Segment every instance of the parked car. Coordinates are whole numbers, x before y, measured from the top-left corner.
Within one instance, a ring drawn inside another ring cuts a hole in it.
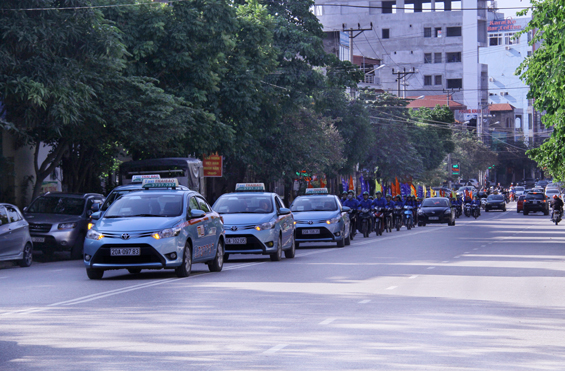
[[[517,212],[523,211],[523,203],[526,196],[524,195],[519,195],[517,201]]]
[[[29,230],[29,224],[23,217],[19,209],[13,205],[5,203],[0,203],[0,261],[5,261],[14,260],[22,267],[29,267],[32,263],[32,254],[33,246]]]
[[[55,192],[45,194],[35,199],[30,206],[24,209],[24,215],[29,224],[29,228],[34,248],[41,251],[47,255],[51,255],[56,251],[70,251],[72,259],[78,259],[82,257],[84,240],[88,229],[88,224],[92,211],[92,206],[96,203],[100,204],[104,202],[104,195],[92,193],[75,194]]]

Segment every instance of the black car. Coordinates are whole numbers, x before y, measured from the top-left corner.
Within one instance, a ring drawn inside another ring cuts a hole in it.
[[[92,211],[92,206],[97,203],[101,205],[104,201],[104,195],[92,193],[76,194],[54,192],[56,193],[47,193],[35,199],[30,206],[24,209],[24,216],[28,223],[34,249],[42,251],[45,255],[51,255],[56,251],[70,251],[72,259],[78,259],[82,257],[84,240],[88,229],[88,224]]]
[[[449,199],[444,197],[433,197],[424,199],[418,211],[418,226],[424,226],[429,223],[446,223],[451,226],[455,226],[455,209],[453,208]]]
[[[500,194],[492,194],[494,195],[489,195],[486,200],[486,203],[484,208],[486,213],[487,212],[494,209],[499,210],[506,211],[506,206],[505,199],[504,195]]]
[[[549,203],[545,194],[540,192],[531,192],[526,195],[523,204],[523,215],[527,215],[531,212],[542,212],[546,215],[549,215]]]

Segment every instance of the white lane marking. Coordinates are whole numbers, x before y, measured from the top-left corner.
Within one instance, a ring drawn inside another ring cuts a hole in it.
[[[62,269],[58,269],[54,270],[49,270],[52,272],[59,272],[64,270]]]
[[[461,257],[460,255],[459,255],[457,256],[453,257],[457,259]]]
[[[468,252],[464,252],[464,254],[468,254],[470,252],[466,251]]]
[[[300,257],[316,254],[323,253],[325,253],[335,251],[339,251],[333,248],[328,248],[320,251],[315,251],[302,254],[298,254],[295,256]]]
[[[387,237],[381,237],[357,243],[358,242],[352,242],[352,246],[360,246],[369,244],[374,243],[378,241],[384,241],[392,239],[400,238],[408,236],[413,236],[418,234],[427,233],[440,230],[443,229],[448,228],[450,228],[446,226],[444,227],[436,227],[421,231],[417,232],[405,233],[400,234]]]
[[[257,265],[264,264],[266,263],[264,262],[260,262],[256,263],[250,263],[242,264],[231,266],[229,266],[225,268],[222,269],[224,270],[232,270],[244,268]]]
[[[407,278],[409,279],[414,279],[418,277],[418,275],[413,275],[409,277]]]
[[[486,247],[486,245],[481,245],[481,247]]]
[[[337,319],[335,318],[329,318],[319,323],[319,325],[326,325],[331,323],[335,321]]]
[[[385,289],[387,290],[393,290],[399,286],[391,286],[387,288]]]
[[[442,263],[449,263],[449,261],[442,261]]]
[[[436,268],[433,266],[429,267],[426,269],[431,270]]]
[[[288,346],[288,344],[280,344],[271,348],[264,352],[262,353],[266,354],[270,354],[275,353],[280,350]]]
[[[365,304],[370,302],[372,300],[363,300],[358,302],[360,304]]]

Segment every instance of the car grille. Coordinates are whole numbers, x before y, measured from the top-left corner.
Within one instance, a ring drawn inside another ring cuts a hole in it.
[[[234,226],[236,229],[234,230],[247,230],[254,229],[257,225],[258,224],[255,224],[251,225],[242,226],[236,225],[224,225],[224,229],[227,231],[231,230]]]
[[[296,224],[306,224],[306,225],[310,224],[311,221],[312,223],[313,224],[326,223],[327,219],[324,219],[324,220],[302,221],[296,221]]]
[[[99,248],[92,258],[91,262],[94,264],[98,263],[103,264],[130,264],[153,263],[160,263],[165,265],[165,259],[151,246],[147,244],[105,244]],[[111,248],[130,248],[132,247],[136,247],[140,248],[140,256],[111,256]]]
[[[47,233],[51,230],[52,224],[40,224],[30,223],[29,225],[29,229],[30,233],[36,232],[39,233]]]
[[[151,232],[131,233],[126,232],[110,233],[106,233],[102,231],[99,232],[102,233],[105,238],[128,239],[141,238],[146,237],[150,237],[156,232]],[[130,237],[126,238],[121,237],[126,234]]]
[[[233,251],[250,250],[265,250],[264,245],[253,235],[242,234],[240,235],[234,235],[230,234],[227,238],[232,238],[243,237],[247,238],[247,244],[243,245],[244,244],[225,244],[225,252]]]

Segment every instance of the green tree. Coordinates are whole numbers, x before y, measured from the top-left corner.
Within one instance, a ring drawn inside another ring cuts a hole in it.
[[[526,58],[519,67],[516,72],[530,88],[528,97],[534,100],[534,106],[537,111],[546,113],[542,116],[543,123],[548,127],[553,127],[553,132],[550,138],[539,147],[528,151],[528,155],[555,177],[556,180],[565,180],[565,102],[563,98],[565,94],[565,72],[562,67],[565,56],[565,39],[562,35],[565,31],[565,9],[561,1],[555,0],[532,0],[531,20],[522,32],[529,32],[533,34],[530,45],[540,44],[534,53]],[[526,15],[530,10],[524,10],[519,14]]]

